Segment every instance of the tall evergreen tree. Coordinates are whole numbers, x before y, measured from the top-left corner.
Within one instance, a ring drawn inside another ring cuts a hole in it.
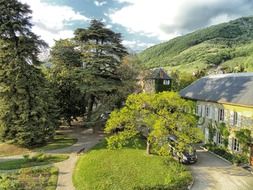
[[[95,102],[99,103],[101,108],[110,109],[115,102],[120,101],[115,99],[115,95],[117,92],[118,87],[122,86],[120,78],[117,71],[122,61],[122,59],[127,53],[126,48],[122,45],[121,41],[121,34],[113,32],[113,31],[105,27],[105,25],[100,21],[96,20],[92,20],[89,27],[86,29],[80,28],[75,31],[75,39],[78,45],[82,55],[82,59],[85,70],[89,72],[92,76],[93,81],[91,81],[93,88],[86,89],[86,94],[88,94],[87,121],[90,122]],[[105,109],[96,109],[97,116],[101,114]],[[108,103],[106,107],[104,103]],[[109,97],[110,101],[107,101]]]
[[[47,71],[48,77],[53,86],[56,91],[56,96],[61,118],[65,120],[71,126],[71,121],[77,117],[84,115],[86,102],[85,99],[85,93],[82,93],[80,86],[83,76],[79,74],[83,71],[82,66],[80,51],[76,50],[76,45],[70,40],[66,39],[64,40],[60,40],[56,41],[55,45],[51,51],[51,61],[54,65],[49,69]]]
[[[54,130],[57,125],[57,119],[56,108],[53,103],[54,102],[51,90],[49,89],[47,81],[41,71],[34,66],[40,64],[37,58],[40,48],[46,44],[38,38],[35,34],[31,32],[31,25],[30,18],[31,11],[28,5],[23,4],[16,0],[0,0],[0,8],[1,12],[0,19],[0,99],[0,138],[6,141],[11,140],[15,143],[26,146],[31,146],[44,143],[45,142],[54,135]]]

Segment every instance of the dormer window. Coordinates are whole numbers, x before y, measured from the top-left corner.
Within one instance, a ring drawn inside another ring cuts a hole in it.
[[[169,85],[170,84],[170,80],[163,80],[163,84],[165,85]]]

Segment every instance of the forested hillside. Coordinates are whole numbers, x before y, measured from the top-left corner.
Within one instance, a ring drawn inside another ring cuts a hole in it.
[[[228,72],[253,71],[253,17],[244,17],[225,23],[202,29],[186,35],[175,38],[169,41],[149,48],[140,53],[139,56],[144,65],[149,68],[158,67],[164,67],[170,70],[178,70],[188,72],[199,71],[205,69],[207,70],[219,68]]]

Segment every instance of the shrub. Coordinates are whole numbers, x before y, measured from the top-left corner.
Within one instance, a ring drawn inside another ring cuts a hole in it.
[[[30,155],[26,154],[24,156],[23,154],[23,158],[26,160],[29,160],[29,156]]]
[[[57,178],[58,172],[57,168],[51,167],[47,167],[45,168],[37,168],[39,169],[30,168],[20,169],[19,171],[12,173],[1,174],[0,177],[0,189],[3,190],[44,190],[42,189],[52,190],[56,188]]]
[[[20,187],[19,183],[15,180],[13,178],[4,176],[0,176],[0,189],[3,190],[13,190],[20,189]]]
[[[229,152],[225,148],[221,147],[218,147],[214,145],[210,144],[205,144],[204,147],[218,155],[235,164],[237,164],[248,163],[248,159],[247,155],[243,154],[233,154]]]

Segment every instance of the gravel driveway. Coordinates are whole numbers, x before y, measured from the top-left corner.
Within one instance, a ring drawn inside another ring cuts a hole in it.
[[[198,158],[198,162],[190,166],[191,171],[192,170],[195,181],[192,187],[192,190],[253,190],[253,175],[247,171],[239,167],[234,166],[224,161],[212,154],[204,150],[198,149],[197,152]]]

